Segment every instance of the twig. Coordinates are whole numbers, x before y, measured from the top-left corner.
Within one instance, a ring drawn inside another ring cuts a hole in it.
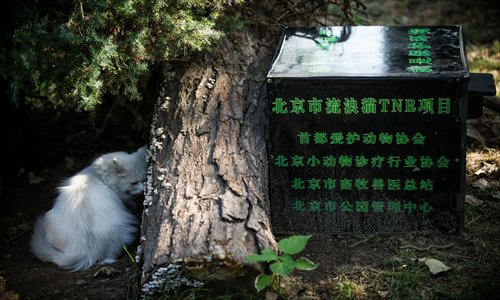
[[[476,257],[467,256],[463,255],[453,254],[448,254],[447,257],[454,258],[460,258],[466,260],[476,259]]]
[[[83,8],[83,4],[81,0],[80,3],[80,11],[82,19],[86,20],[84,19],[86,19]]]
[[[356,246],[369,240],[371,237],[367,237],[369,238],[366,238],[355,243],[350,246],[351,248]]]
[[[99,129],[97,126],[94,121],[91,117],[91,123],[93,126],[95,131],[96,131],[95,135],[98,139],[103,132],[109,121],[112,117],[112,113],[113,111],[120,101],[119,100],[115,100],[112,104],[105,116],[105,117]]]
[[[294,17],[300,15],[307,15],[314,12],[318,9],[324,4],[322,3],[320,3],[320,4],[316,6],[309,10],[301,12],[294,8],[289,8],[275,21],[276,23],[280,21],[282,18],[287,17]]]
[[[404,249],[409,248],[415,249],[419,251],[428,251],[433,248],[441,249],[445,249],[450,247],[454,245],[453,243],[449,243],[451,244],[443,245],[430,245],[424,248],[421,248],[417,246],[413,245],[406,245],[400,246],[400,249]]]

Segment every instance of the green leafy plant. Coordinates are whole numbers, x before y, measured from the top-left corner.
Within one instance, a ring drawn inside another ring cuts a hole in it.
[[[303,270],[312,270],[316,269],[318,265],[303,257],[295,259],[291,256],[301,252],[304,250],[311,235],[295,235],[283,239],[278,242],[279,253],[270,248],[262,250],[260,254],[248,255],[245,259],[249,262],[260,262],[269,263],[269,267],[272,274],[260,274],[256,279],[254,284],[255,288],[259,291],[269,287],[276,291],[279,290],[280,283],[282,278],[289,275],[294,269]]]
[[[219,0],[211,1],[189,0],[121,0],[117,1],[97,0],[72,0],[46,3],[42,1],[21,1],[19,7],[14,7],[14,27],[7,44],[0,45],[0,76],[9,82],[11,99],[16,103],[23,101],[34,106],[43,105],[80,110],[92,110],[101,103],[105,95],[119,95],[131,100],[138,100],[142,99],[141,82],[149,75],[151,70],[158,62],[176,59],[186,59],[190,54],[210,48],[224,35],[224,29],[232,30],[237,21],[234,17],[226,19],[226,11],[234,4],[242,3],[242,0]]]

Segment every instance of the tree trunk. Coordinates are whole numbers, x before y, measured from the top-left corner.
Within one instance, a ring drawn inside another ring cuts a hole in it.
[[[163,73],[165,78],[156,107],[151,133],[151,151],[140,245],[138,256],[142,264],[141,288],[144,294],[151,294],[180,286],[197,286],[211,280],[230,280],[259,269],[259,265],[251,265],[245,262],[246,256],[277,245],[271,230],[268,198],[267,119],[267,106],[265,94],[265,77],[271,61],[277,37],[269,42],[246,29],[225,39],[216,51],[189,63],[186,67],[165,69]]]

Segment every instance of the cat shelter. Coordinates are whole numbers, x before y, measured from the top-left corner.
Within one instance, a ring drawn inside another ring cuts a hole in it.
[[[471,74],[468,69],[461,26],[392,27],[373,26],[285,28],[267,77],[270,128],[269,135],[269,188],[273,231],[280,233],[318,232],[339,233],[382,233],[435,231],[455,234],[463,225],[464,217],[465,162],[466,156],[466,119],[481,116],[483,95],[495,95],[495,88],[491,74]]]

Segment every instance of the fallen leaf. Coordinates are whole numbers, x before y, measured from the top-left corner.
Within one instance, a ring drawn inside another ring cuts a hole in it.
[[[489,183],[486,179],[482,178],[480,178],[472,183],[472,186],[476,188],[483,189],[489,187]]]
[[[18,177],[24,174],[25,173],[25,169],[23,168],[21,168],[17,174],[16,176]]]
[[[445,272],[451,269],[451,268],[447,266],[442,262],[436,259],[431,258],[427,258],[424,262],[428,267],[430,272],[434,275]]]
[[[82,280],[77,280],[76,283],[77,286],[83,286],[87,284],[87,283],[86,281],[81,279]]]
[[[32,230],[32,226],[26,223],[21,223],[23,224],[19,224],[18,223],[17,228],[24,231],[30,231]]]
[[[498,171],[498,167],[494,164],[491,164],[487,162],[483,162],[483,166],[473,174],[477,175],[490,174],[495,172]]]
[[[73,169],[75,163],[74,160],[68,157],[65,157],[64,160],[65,167],[69,170]]]
[[[387,298],[387,297],[389,293],[389,291],[376,291],[379,296],[384,299]]]
[[[480,169],[477,171],[473,173],[478,176],[483,174],[487,174],[486,173],[483,169]]]
[[[465,201],[466,203],[476,207],[484,204],[484,201],[475,197],[476,196],[470,195],[466,195],[465,197]]]
[[[265,300],[274,300],[278,299],[278,294],[271,292],[267,291],[265,295]]]
[[[105,266],[100,268],[99,268],[93,276],[94,277],[111,277],[115,275],[116,274],[121,273],[121,272],[114,268],[110,266]]]
[[[45,181],[46,180],[42,178],[38,176],[37,176],[32,172],[31,171],[28,175],[29,183],[31,185],[35,185]]]

